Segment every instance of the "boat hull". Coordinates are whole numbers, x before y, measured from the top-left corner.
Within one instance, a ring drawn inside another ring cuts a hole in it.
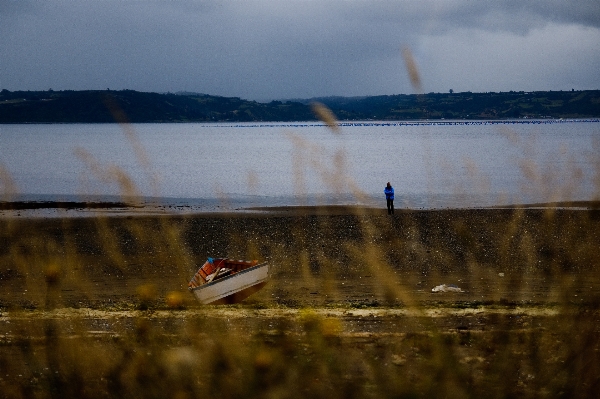
[[[226,277],[220,278],[211,282],[192,289],[192,292],[199,301],[203,304],[217,304],[236,303],[246,298],[250,295],[259,290],[265,285],[268,279],[269,265],[266,263],[262,263]]]

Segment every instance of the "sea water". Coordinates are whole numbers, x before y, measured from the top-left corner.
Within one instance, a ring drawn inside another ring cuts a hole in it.
[[[317,122],[278,123],[84,124],[46,124],[0,125],[0,195],[23,200],[72,200],[95,198],[118,198],[123,195],[136,195],[170,204],[227,204],[232,207],[317,204],[353,204],[382,205],[384,187],[389,180],[396,190],[396,207],[423,208],[472,207],[569,200],[589,200],[599,195],[598,179],[600,164],[599,146],[600,124],[597,120],[577,121],[526,121],[476,122],[453,121],[421,122],[347,122],[336,133]]]

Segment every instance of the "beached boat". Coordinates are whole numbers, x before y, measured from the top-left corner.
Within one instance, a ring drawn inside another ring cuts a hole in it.
[[[188,288],[202,304],[220,304],[235,303],[239,302],[260,289],[266,284],[269,274],[269,267],[268,263],[259,263],[255,260],[251,261],[220,258],[217,259],[209,258],[189,282]]]

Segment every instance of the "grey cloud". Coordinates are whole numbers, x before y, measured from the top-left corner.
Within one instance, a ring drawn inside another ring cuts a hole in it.
[[[526,1],[512,0],[506,3],[508,12],[514,13],[521,11],[528,13],[532,15],[537,15],[544,20],[561,23],[595,27],[600,27],[600,4],[595,0],[572,0],[568,1],[558,0],[538,0]],[[499,4],[504,4],[500,1]]]
[[[405,44],[413,48],[424,77],[435,76],[433,90],[448,90],[447,76],[460,75],[454,71],[440,72],[439,57],[427,49],[437,48],[432,37],[457,47],[452,51],[461,51],[471,37],[487,40],[491,37],[506,35],[504,42],[520,46],[532,33],[548,27],[548,42],[568,26],[587,26],[595,36],[598,29],[598,9],[593,1],[560,1],[556,0],[510,1],[425,0],[417,1],[380,0],[364,1],[225,1],[217,0],[195,1],[25,1],[0,0],[0,88],[19,89],[74,89],[123,88],[152,91],[170,91],[187,90],[260,99],[328,95],[388,94],[412,91],[403,67],[400,51]],[[491,80],[486,70],[477,73],[478,57],[489,57],[490,47],[482,45],[480,54],[469,52],[468,64],[474,80]],[[598,84],[599,78],[587,65],[580,85]],[[592,63],[599,58],[598,51],[592,48],[584,60]],[[504,76],[493,79],[500,87],[511,77],[508,72]],[[454,61],[453,68],[465,68]],[[511,52],[510,47],[497,50]]]
[[[522,34],[533,28],[542,26],[551,22],[596,27],[600,27],[600,6],[596,0],[576,0],[572,1],[556,0],[507,0],[503,1],[485,0],[446,0],[398,1],[391,0],[387,1],[358,2],[350,4],[354,5],[345,9],[345,14],[354,18],[365,18],[373,22],[392,21],[408,25],[412,29],[421,32],[426,31],[440,33],[453,29],[462,28],[476,28],[484,30],[503,30]]]

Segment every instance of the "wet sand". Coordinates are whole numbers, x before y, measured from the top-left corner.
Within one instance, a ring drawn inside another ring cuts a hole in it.
[[[134,306],[137,302],[136,286],[154,284],[157,291],[156,306],[163,306],[166,293],[179,290],[186,298],[186,306],[197,306],[185,289],[190,278],[207,257],[257,258],[271,263],[272,283],[246,301],[270,306],[278,304],[295,307],[345,305],[395,306],[407,301],[400,294],[411,296],[416,302],[549,303],[557,301],[557,284],[568,284],[580,292],[577,300],[583,300],[599,288],[592,252],[600,252],[600,211],[592,204],[577,203],[576,208],[543,206],[496,209],[428,210],[399,210],[391,217],[381,209],[342,206],[255,208],[238,212],[159,215],[128,207],[121,216],[98,214],[94,217],[34,218],[0,217],[0,238],[3,249],[0,253],[0,307],[41,308],[45,307],[43,271],[24,263],[42,255],[67,264],[60,286],[60,305],[67,307]],[[364,250],[366,244],[377,248],[378,262],[387,265],[385,277],[362,263],[355,249]],[[461,293],[431,293],[432,288],[441,284],[453,284],[463,289]],[[585,256],[572,257],[562,253],[567,245],[584,245]],[[398,296],[383,288],[382,277],[398,287]],[[535,262],[528,258],[527,251],[534,252]],[[522,248],[523,241],[532,247]]]

